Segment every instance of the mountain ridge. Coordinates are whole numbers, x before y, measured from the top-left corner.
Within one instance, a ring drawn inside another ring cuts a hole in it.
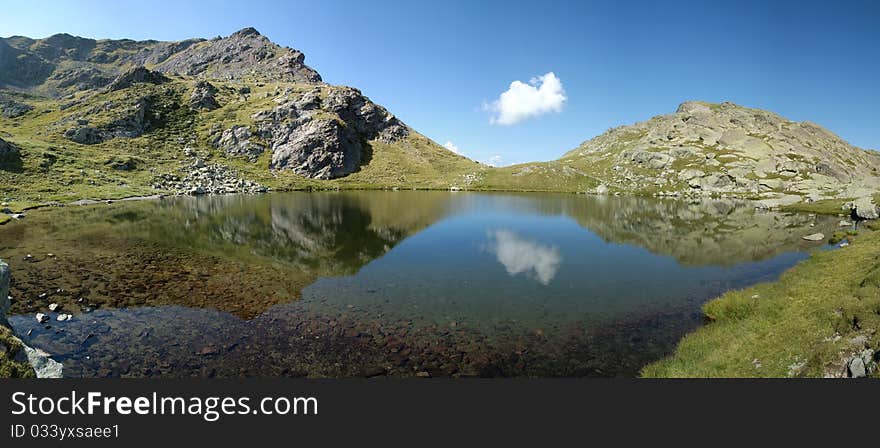
[[[731,197],[756,200],[767,207],[814,201],[865,198],[880,190],[880,154],[854,147],[818,124],[790,121],[774,113],[729,103],[685,102],[674,112],[629,125],[618,126],[579,145],[556,160],[492,168],[450,152],[413,129],[354,87],[327,85],[299,50],[278,45],[249,26],[224,37],[176,41],[91,39],[61,33],[40,40],[19,36],[0,38],[0,134],[6,146],[0,176],[9,189],[4,195],[5,202],[42,202],[166,193],[209,194],[264,191],[268,189],[413,188],[556,191],[600,194],[630,194],[681,197]]]

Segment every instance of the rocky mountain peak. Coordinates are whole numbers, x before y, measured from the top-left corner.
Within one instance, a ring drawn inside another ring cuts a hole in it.
[[[178,75],[195,76],[219,79],[235,79],[250,77],[273,81],[279,81],[313,83],[321,82],[321,77],[316,71],[304,63],[305,55],[300,51],[279,46],[263,36],[255,28],[245,28],[225,37],[192,45],[172,56],[156,67],[159,71]]]
[[[656,116],[644,122],[615,128],[585,143],[565,156],[564,160],[587,159],[599,172],[604,188],[648,192],[660,195],[708,195],[766,199],[770,205],[842,197],[860,197],[880,186],[880,154],[851,146],[837,135],[813,123],[792,121],[771,112],[742,106],[729,102],[717,104],[699,101],[687,101],[678,106],[674,114]]]
[[[255,28],[251,27],[246,27],[230,35],[230,37],[236,37],[257,36],[262,36]]]

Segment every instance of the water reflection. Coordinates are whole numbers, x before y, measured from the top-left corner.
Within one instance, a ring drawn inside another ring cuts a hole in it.
[[[524,273],[532,277],[542,284],[547,285],[555,277],[562,259],[559,249],[555,246],[543,245],[525,238],[514,232],[504,229],[487,231],[489,242],[488,249],[496,255],[497,259],[506,269],[508,274],[512,276]]]
[[[0,227],[0,258],[10,261],[13,271],[13,326],[32,344],[69,360],[65,371],[84,376],[270,376],[277,375],[348,376],[380,371],[393,375],[410,375],[425,369],[440,375],[633,375],[641,365],[667,353],[682,334],[701,322],[700,304],[723,291],[773,279],[821,244],[802,240],[801,235],[834,232],[838,220],[805,215],[756,211],[750,204],[726,201],[684,202],[658,199],[539,194],[452,194],[441,192],[333,192],[190,198],[34,211],[27,219]],[[75,316],[71,322],[40,326],[32,317],[53,302]]]

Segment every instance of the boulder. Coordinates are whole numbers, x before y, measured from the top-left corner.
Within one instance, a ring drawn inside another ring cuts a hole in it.
[[[63,378],[63,365],[60,363],[52,359],[49,354],[42,350],[33,348],[32,348],[24,344],[24,352],[29,363],[33,368],[36,374],[37,378]]]
[[[854,357],[848,364],[848,373],[849,377],[854,378],[862,378],[867,376],[867,370],[864,361],[859,357]]]
[[[205,110],[207,111],[214,110],[220,107],[220,106],[215,97],[215,95],[218,91],[214,85],[207,81],[202,80],[196,83],[192,94],[191,94],[189,103],[191,108],[197,110]]]
[[[855,219],[867,220],[871,220],[880,218],[880,211],[874,203],[873,198],[869,197],[863,197],[856,200],[852,203],[852,214]]]
[[[15,145],[4,140],[0,137],[0,163],[9,162],[14,162],[20,160],[20,149]]]
[[[80,127],[76,128],[72,128],[66,131],[64,135],[66,138],[76,143],[87,145],[91,145],[100,143],[104,140],[101,131],[92,127]]]

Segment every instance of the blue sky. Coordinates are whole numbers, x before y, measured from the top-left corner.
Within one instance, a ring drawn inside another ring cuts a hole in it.
[[[419,131],[442,144],[450,140],[466,155],[485,162],[497,156],[501,164],[553,159],[608,128],[671,112],[684,100],[728,101],[775,111],[791,119],[818,122],[857,146],[880,150],[880,1],[773,1],[747,2],[613,1],[600,2],[430,1],[215,1],[211,2],[154,0],[149,2],[87,1],[48,1],[4,2],[0,34],[44,37],[61,31],[87,37],[174,40],[225,35],[250,25],[276,42],[304,51],[307,63],[319,71],[327,82],[355,86]],[[504,114],[492,105],[513,81],[522,81],[510,99],[515,109]],[[539,90],[528,81],[552,72],[561,88]]]

